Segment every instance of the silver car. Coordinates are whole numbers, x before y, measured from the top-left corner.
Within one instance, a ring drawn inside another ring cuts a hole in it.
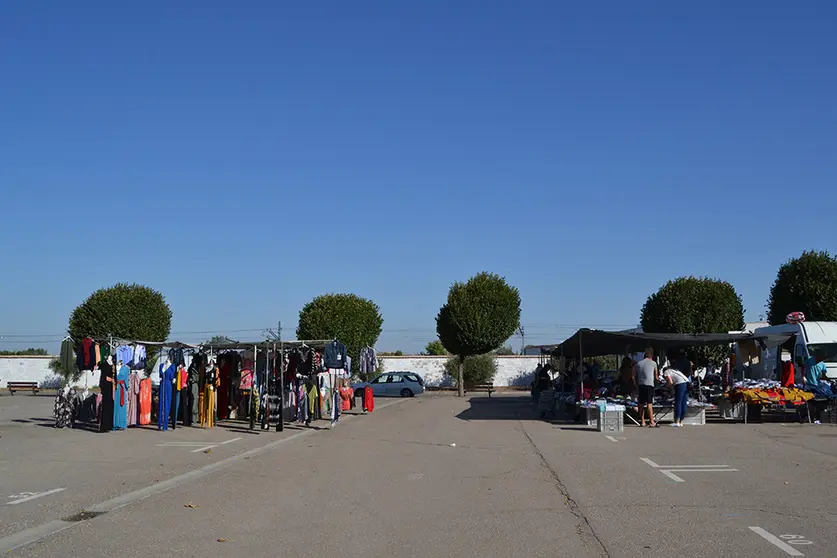
[[[368,383],[360,384],[353,386],[356,389],[364,387],[367,385],[371,386],[375,397],[411,397],[424,393],[424,381],[422,377],[417,374],[410,372],[387,372],[378,376]]]

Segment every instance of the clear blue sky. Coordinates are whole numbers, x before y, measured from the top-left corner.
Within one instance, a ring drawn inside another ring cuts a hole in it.
[[[498,272],[521,290],[528,344],[559,341],[576,326],[629,326],[636,323],[643,300],[671,277],[689,274],[724,277],[743,294],[748,319],[759,318],[779,264],[806,249],[837,249],[837,6],[832,2],[642,2],[468,1],[375,2],[54,1],[4,2],[0,8],[0,169],[2,257],[1,346],[55,345],[72,309],[95,289],[121,281],[145,283],[164,292],[174,312],[173,337],[198,340],[209,335],[185,332],[257,329],[282,321],[290,338],[301,305],[323,292],[353,292],[377,301],[386,321],[379,349],[418,350],[435,335],[434,317],[451,283],[483,270]],[[258,332],[236,332],[235,338],[258,337]]]

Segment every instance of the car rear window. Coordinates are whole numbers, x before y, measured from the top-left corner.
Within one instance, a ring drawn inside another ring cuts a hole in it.
[[[412,374],[406,374],[403,376],[407,379],[412,382],[419,383],[419,379],[416,375]]]

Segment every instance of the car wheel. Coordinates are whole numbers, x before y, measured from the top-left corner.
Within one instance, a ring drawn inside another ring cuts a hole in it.
[[[410,389],[406,388],[401,391],[401,397],[413,397],[413,393]]]

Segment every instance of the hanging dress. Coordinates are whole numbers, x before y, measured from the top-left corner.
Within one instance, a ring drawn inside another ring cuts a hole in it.
[[[100,365],[100,378],[99,385],[101,392],[100,394],[102,398],[100,411],[99,432],[108,432],[113,430],[114,408],[114,383],[113,368],[108,361],[103,361]]]
[[[229,394],[231,386],[233,362],[231,358],[226,358],[218,370],[218,389],[216,390],[217,408],[217,416],[219,420],[227,419],[229,415],[229,403],[230,401]]]
[[[217,367],[208,367],[206,373],[206,378],[203,396],[203,415],[201,418],[201,426],[212,428],[214,425],[216,408],[215,410],[215,394],[216,384],[218,380],[218,371]]]
[[[139,412],[138,423],[141,425],[147,425],[151,424],[151,414],[152,382],[150,378],[145,378],[140,381],[139,394]]]
[[[54,404],[54,416],[56,428],[74,428],[74,418],[75,410],[74,401],[76,394],[75,390],[71,388],[65,394],[65,389],[59,389]]]
[[[127,428],[127,410],[130,382],[130,368],[124,364],[119,370],[116,377],[116,384],[114,396],[113,428],[116,430],[123,430]]]
[[[127,415],[127,422],[128,426],[134,426],[138,424],[139,408],[140,379],[139,375],[136,371],[132,371],[129,376]]]
[[[159,403],[158,414],[158,428],[167,432],[171,415],[173,388],[173,383],[176,372],[175,366],[172,364],[163,370],[165,365],[161,363],[160,368]]]
[[[371,386],[367,385],[364,390],[364,407],[367,412],[374,412],[374,395]]]
[[[341,406],[342,411],[349,411],[351,408],[351,403],[353,399],[354,394],[352,388],[348,387],[341,387],[339,391],[340,394],[342,407]]]

